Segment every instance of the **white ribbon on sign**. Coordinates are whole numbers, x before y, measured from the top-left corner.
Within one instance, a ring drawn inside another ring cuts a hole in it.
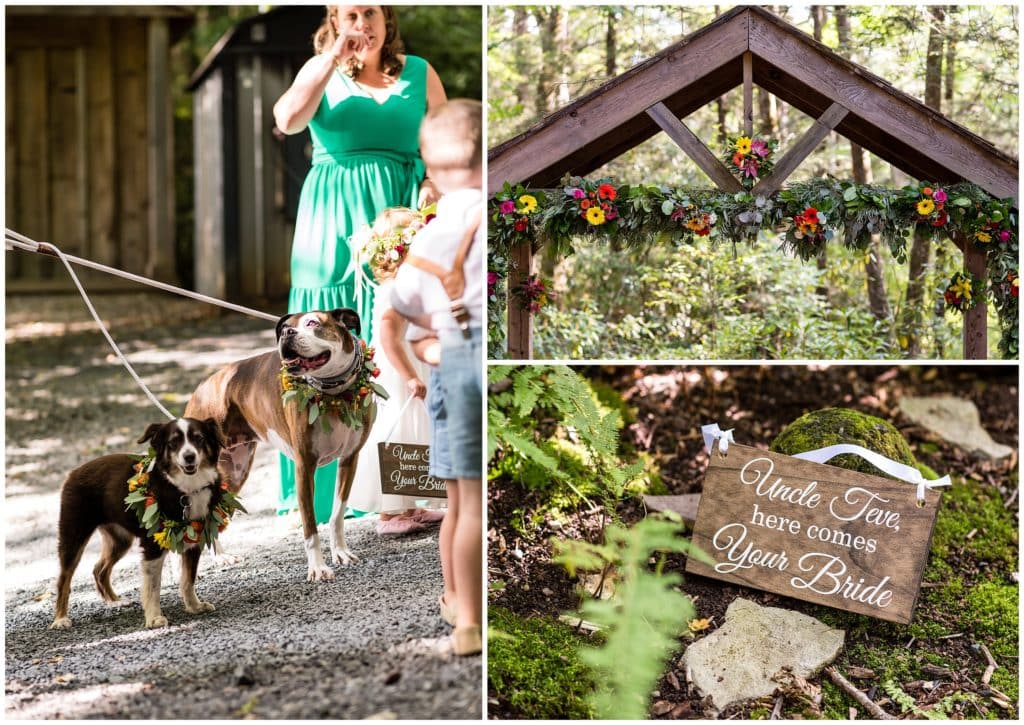
[[[720,441],[719,446],[720,451],[724,456],[727,452],[729,443],[735,442],[732,433],[734,429],[722,430],[716,422],[711,424],[703,425],[701,428],[708,454],[712,453],[715,441]]]
[[[880,470],[893,477],[917,486],[917,498],[920,503],[924,501],[925,490],[952,485],[949,475],[933,480],[925,479],[919,470],[911,466],[894,461],[878,453],[854,444],[837,444],[815,450],[797,454],[792,457],[817,463],[824,463],[838,455],[849,454],[857,455],[866,460]],[[712,452],[714,441],[719,440],[719,449],[724,456],[727,452],[729,442],[734,442],[731,429],[722,431],[717,424],[702,425],[702,432],[708,452]]]

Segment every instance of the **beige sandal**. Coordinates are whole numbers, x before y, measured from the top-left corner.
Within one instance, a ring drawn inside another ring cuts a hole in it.
[[[453,632],[453,651],[455,655],[462,656],[473,655],[481,653],[482,649],[482,644],[481,627],[477,625],[469,625],[471,626],[456,627]]]
[[[456,622],[456,609],[455,605],[448,605],[445,601],[443,592],[439,599],[440,615],[445,622],[454,627]]]

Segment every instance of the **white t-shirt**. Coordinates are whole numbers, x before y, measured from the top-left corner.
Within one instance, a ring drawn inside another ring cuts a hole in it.
[[[483,213],[481,189],[459,189],[446,195],[438,201],[436,218],[416,234],[410,253],[433,262],[445,270],[450,270],[461,242],[474,217]],[[430,316],[433,331],[451,330],[457,331],[459,327],[451,312],[451,302],[440,280],[435,276],[409,264],[402,264],[398,270],[392,290],[391,304],[398,312],[409,317]],[[464,264],[465,290],[461,299],[470,315],[470,326],[482,327],[484,295],[484,251],[486,232],[485,225],[481,222]]]

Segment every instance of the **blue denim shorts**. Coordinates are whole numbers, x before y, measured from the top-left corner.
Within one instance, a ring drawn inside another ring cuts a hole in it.
[[[429,473],[433,478],[449,480],[456,478],[453,471],[448,430],[448,418],[441,386],[440,375],[436,369],[432,369],[429,376],[426,403],[431,423]]]
[[[441,356],[439,368],[440,378],[448,420],[448,434],[453,466],[456,478],[483,479],[482,448],[482,417],[483,385],[482,376],[483,354],[482,328],[473,328],[469,340],[456,331],[443,331],[440,337],[441,345]]]

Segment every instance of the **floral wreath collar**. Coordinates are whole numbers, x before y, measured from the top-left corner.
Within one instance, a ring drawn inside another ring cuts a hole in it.
[[[235,494],[229,490],[228,483],[219,478],[215,481],[221,491],[220,502],[210,507],[206,518],[183,521],[167,517],[161,510],[155,496],[151,493],[149,485],[150,473],[155,462],[155,452],[151,447],[145,456],[136,456],[135,473],[128,481],[129,494],[125,498],[126,509],[135,513],[141,527],[146,531],[146,535],[162,548],[181,554],[187,546],[194,545],[210,547],[228,524],[232,516],[238,511],[247,512]]]
[[[363,368],[365,356],[364,351],[365,343],[359,339],[359,344],[355,345],[355,354],[346,369],[340,374],[332,378],[323,379],[312,376],[299,376],[303,382],[320,392],[330,395],[338,395],[344,390],[352,387],[356,376]]]
[[[279,375],[282,391],[282,404],[295,403],[300,412],[308,410],[308,426],[319,420],[323,431],[328,434],[332,429],[331,418],[335,418],[347,427],[357,430],[362,428],[365,414],[373,402],[374,394],[384,401],[389,398],[387,391],[373,380],[381,373],[374,361],[375,350],[359,339],[358,353],[353,359],[359,362],[353,374],[351,370],[338,378],[330,379],[326,384],[321,379],[316,386],[308,377],[291,375],[283,363]],[[342,380],[351,375],[353,381],[340,390],[336,380]]]

